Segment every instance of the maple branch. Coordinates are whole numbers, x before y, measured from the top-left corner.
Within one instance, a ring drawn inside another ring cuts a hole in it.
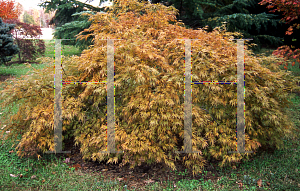
[[[204,110],[205,110],[206,113],[211,115],[211,116],[214,122],[215,121],[217,124],[217,126],[221,126],[220,125],[217,121],[212,114],[211,114],[205,109],[201,107],[200,108]]]
[[[62,69],[65,75],[67,76],[67,75],[63,67],[62,68],[62,63],[61,65]]]

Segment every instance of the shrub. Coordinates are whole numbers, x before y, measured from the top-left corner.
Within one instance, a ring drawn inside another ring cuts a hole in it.
[[[43,40],[37,39],[42,33],[41,28],[38,26],[21,22],[17,20],[7,20],[8,23],[12,23],[16,25],[15,30],[16,32],[14,36],[16,43],[20,49],[20,51],[18,57],[19,61],[8,63],[10,64],[19,63],[19,64],[28,62],[33,63],[38,63],[34,60],[39,56],[45,54],[45,44]],[[24,35],[20,37],[17,32],[18,31],[20,35]],[[24,39],[24,37],[27,38],[33,38],[31,39]]]
[[[107,137],[106,132],[106,84],[72,85],[65,85],[62,90],[63,139],[70,135],[74,136],[75,144],[79,144],[84,158],[112,163],[122,159],[121,165],[128,163],[133,167],[142,163],[163,162],[175,170],[174,160],[180,160],[195,173],[200,172],[209,158],[220,160],[220,166],[239,161],[254,154],[227,153],[236,149],[236,89],[234,85],[221,85],[213,84],[193,85],[192,130],[192,150],[199,150],[203,153],[183,154],[175,154],[175,151],[183,150],[184,90],[184,41],[173,39],[199,39],[192,44],[193,71],[192,76],[193,81],[232,81],[236,79],[237,59],[236,44],[228,39],[233,38],[232,34],[217,28],[211,33],[201,30],[184,29],[175,19],[176,10],[172,7],[140,3],[130,0],[128,1],[117,1],[107,15],[98,13],[90,18],[93,22],[89,30],[95,37],[94,45],[80,56],[64,57],[62,62],[67,75],[63,77],[63,81],[105,81],[107,70],[106,41],[101,39],[127,39],[115,42],[115,118],[116,122],[115,131],[116,150],[124,150],[123,154],[107,154],[98,152],[106,150]],[[255,57],[251,50],[245,49],[245,80],[246,84],[245,107],[246,116],[245,151],[255,151],[259,148],[270,145],[281,149],[283,145],[282,136],[295,137],[295,126],[289,119],[285,109],[289,103],[287,90],[295,90],[295,80],[299,80],[288,72],[280,70],[277,65],[272,64],[283,58],[271,57]],[[14,79],[13,86],[8,84],[6,89],[1,92],[2,106],[7,107],[14,102],[24,101],[17,114],[12,116],[4,130],[8,129],[12,132],[5,138],[13,138],[19,134],[23,135],[16,149],[19,155],[23,156],[29,151],[34,154],[54,149],[53,124],[54,109],[53,66],[50,66],[25,79]],[[200,106],[207,106],[212,109],[211,113],[206,113]],[[217,116],[215,122],[212,116]],[[83,35],[81,39],[88,38]],[[174,21],[174,25],[168,23]]]
[[[18,46],[14,44],[13,43],[13,38],[11,34],[8,32],[11,31],[14,27],[16,25],[4,23],[2,20],[2,18],[0,18],[0,64],[7,64],[7,62],[11,61],[12,57],[19,52]]]

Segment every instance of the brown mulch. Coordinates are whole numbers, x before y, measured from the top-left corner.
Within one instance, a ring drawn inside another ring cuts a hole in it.
[[[0,82],[3,82],[8,79],[11,79],[16,78],[12,75],[0,75]]]
[[[65,151],[70,151],[71,149],[71,154],[56,154],[56,157],[65,159],[66,158],[70,158],[70,162],[66,164],[70,167],[74,167],[77,172],[87,173],[95,175],[102,175],[106,181],[113,181],[115,180],[120,183],[126,185],[128,189],[133,189],[140,190],[146,186],[148,182],[152,182],[152,181],[160,183],[167,182],[168,180],[172,182],[172,184],[184,179],[192,180],[193,179],[198,180],[201,178],[206,181],[210,179],[212,182],[217,181],[220,177],[220,173],[216,170],[217,162],[205,165],[205,170],[208,171],[207,175],[197,175],[193,176],[192,171],[187,168],[187,175],[182,176],[169,171],[173,170],[162,163],[157,163],[149,165],[143,162],[141,166],[137,166],[133,169],[130,169],[130,164],[126,164],[124,167],[120,167],[119,163],[115,164],[106,164],[106,162],[91,161],[83,160],[82,157],[79,146],[75,147],[73,142],[69,141],[66,145]],[[186,167],[179,161],[175,161],[176,168],[177,172],[185,172]],[[236,172],[238,168],[234,166],[239,164],[232,164],[232,167]]]

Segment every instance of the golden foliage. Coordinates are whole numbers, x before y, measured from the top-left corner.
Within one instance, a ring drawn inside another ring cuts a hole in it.
[[[114,41],[115,81],[115,121],[115,137],[117,150],[122,150],[125,154],[105,154],[98,151],[105,151],[107,143],[106,127],[106,84],[78,85],[64,85],[62,90],[63,100],[62,113],[64,134],[74,135],[76,144],[80,145],[84,158],[102,161],[117,162],[117,159],[122,159],[121,165],[128,163],[133,167],[144,162],[163,162],[175,170],[174,160],[182,158],[186,166],[193,169],[193,173],[200,172],[208,158],[212,157],[221,161],[220,166],[246,158],[251,154],[227,154],[236,149],[236,87],[232,85],[205,84],[193,85],[192,104],[192,150],[202,152],[190,154],[175,154],[175,151],[183,150],[184,90],[184,64],[185,52],[184,41],[175,39],[199,39],[192,41],[192,81],[236,81],[237,51],[236,45],[231,39],[236,35],[217,28],[211,33],[201,30],[193,30],[182,27],[182,23],[175,21],[178,10],[158,4],[140,3],[133,0],[122,0],[115,3],[108,14],[98,14],[89,16],[92,24],[88,30],[95,37],[94,44],[79,57],[63,58],[63,65],[68,76],[64,76],[64,81],[107,81],[107,41],[101,39],[124,39]],[[272,57],[256,57],[246,47],[245,54],[245,107],[246,118],[245,151],[255,151],[261,146],[270,145],[275,147],[282,145],[282,136],[293,136],[295,127],[283,109],[288,103],[288,91],[294,90],[295,78],[271,63],[276,63],[282,58]],[[11,117],[11,123],[6,128],[13,132],[7,137],[21,133],[23,136],[18,146],[19,151],[33,149],[43,151],[54,150],[53,127],[54,90],[48,87],[53,86],[53,67],[49,67],[24,80],[16,79],[13,86],[9,85],[1,93],[1,99],[6,98],[3,107],[21,99],[25,101],[17,114]],[[81,33],[78,38],[85,39],[89,36]],[[208,113],[204,112],[203,106],[212,110]],[[170,20],[176,24],[169,24]]]

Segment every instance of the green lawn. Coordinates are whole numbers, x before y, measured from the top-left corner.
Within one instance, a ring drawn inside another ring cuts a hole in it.
[[[253,161],[239,163],[236,169],[223,168],[223,169],[217,168],[220,176],[218,181],[205,181],[204,179],[194,180],[183,180],[176,182],[151,183],[142,190],[175,190],[174,183],[177,190],[240,190],[237,182],[242,182],[244,186],[242,190],[300,190],[300,154],[299,152],[300,144],[299,140],[286,140],[285,141],[289,148],[285,150],[277,150],[274,154],[267,153],[263,153],[259,156],[255,156]],[[15,152],[11,152],[16,143],[2,141],[0,148],[0,190],[128,190],[130,185],[113,181],[103,181],[108,179],[100,175],[85,173],[71,169],[54,155],[44,154],[43,159],[19,158]],[[30,70],[23,65],[15,65],[8,67],[0,66],[0,75],[6,75],[10,74],[19,77]],[[291,120],[299,127],[300,123],[300,97],[298,96],[290,100],[294,103],[293,108],[289,108]],[[78,49],[70,46],[65,46],[64,51],[65,54],[79,54]],[[47,50],[45,56],[54,57],[54,47],[50,46],[52,42],[47,42]],[[299,62],[292,68],[293,73],[299,74]],[[184,172],[170,172],[170,174],[176,174],[177,176],[184,177]],[[0,114],[1,119],[8,117],[4,109]],[[43,68],[45,64],[31,65],[36,68]],[[259,189],[257,182],[260,178],[262,181],[262,185]],[[13,113],[17,112],[19,106],[15,105]],[[13,176],[18,174],[22,174],[22,178]],[[204,171],[203,176],[205,177],[207,172]],[[261,52],[268,52],[266,49]],[[0,90],[4,87],[0,85]],[[0,124],[0,128],[5,124]]]
[[[0,75],[12,75],[18,78],[23,75],[32,70],[32,69],[29,68],[24,65],[26,64],[13,64],[13,65],[6,67],[8,66],[0,66]],[[53,40],[43,40],[45,41],[46,49],[44,56],[44,57],[55,58],[55,41]],[[78,48],[68,45],[62,45],[61,50],[62,48],[62,53],[60,53],[64,56],[80,55],[81,53]],[[33,67],[37,69],[41,69],[45,67],[45,66],[49,64],[31,64],[32,66]],[[15,57],[11,60],[13,61],[17,61],[17,55],[15,55]]]

